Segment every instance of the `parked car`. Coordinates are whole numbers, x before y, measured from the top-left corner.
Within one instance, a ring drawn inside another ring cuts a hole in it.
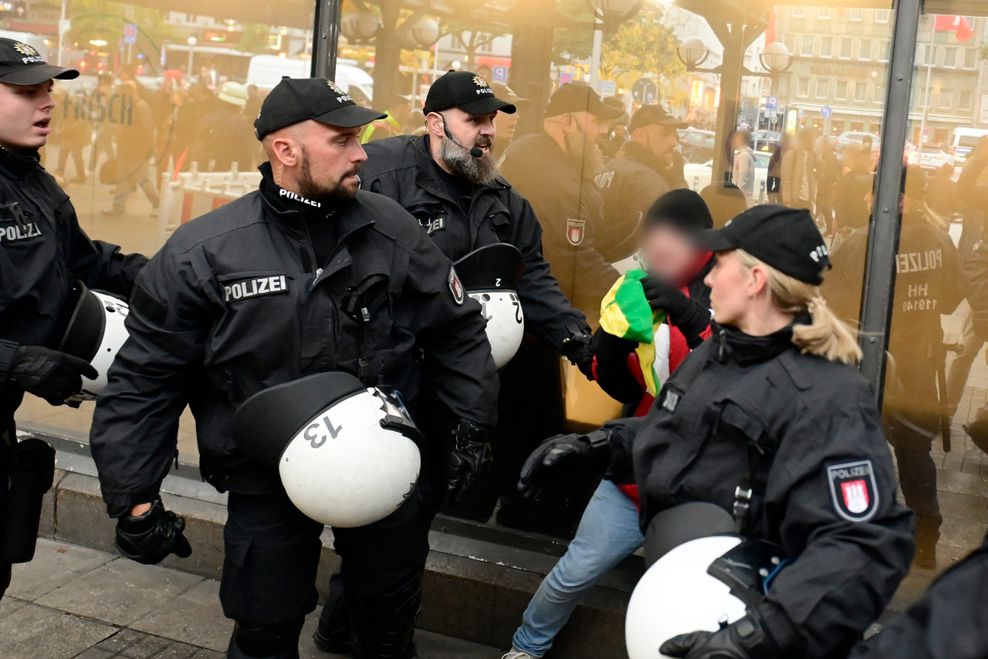
[[[684,176],[688,186],[696,192],[700,192],[711,183],[713,163],[711,159],[701,163],[688,163],[684,169]],[[755,165],[754,198],[755,203],[761,203],[765,201],[765,189],[767,178],[768,163],[772,154],[764,152],[754,152]]]
[[[702,163],[712,159],[716,145],[716,132],[707,130],[691,128],[679,129],[680,150],[687,163]]]
[[[857,131],[846,131],[837,137],[837,148],[838,152],[843,150],[847,145],[852,144],[859,146],[863,145],[866,137],[870,138],[872,142],[872,147],[873,153],[877,158],[881,143],[881,139],[879,135],[873,133]]]
[[[771,153],[781,144],[782,135],[780,132],[767,130],[757,130],[752,133],[752,148],[756,151]]]
[[[925,169],[938,169],[945,165],[949,164],[953,165],[955,161],[955,157],[947,151],[944,145],[940,144],[936,145],[925,145],[919,155],[919,165]]]
[[[950,150],[959,162],[957,163],[963,163],[966,159],[968,155],[982,137],[988,135],[988,129],[958,127],[954,129],[951,137]]]

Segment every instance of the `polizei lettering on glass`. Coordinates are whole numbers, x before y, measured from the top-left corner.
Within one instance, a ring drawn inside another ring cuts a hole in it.
[[[227,303],[261,296],[277,294],[284,294],[288,292],[286,275],[275,275],[253,278],[249,278],[224,284],[223,289],[224,298]]]

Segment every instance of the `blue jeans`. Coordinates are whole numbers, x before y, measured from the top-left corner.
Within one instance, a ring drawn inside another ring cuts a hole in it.
[[[551,648],[554,638],[566,623],[583,596],[603,576],[621,561],[642,546],[644,538],[639,528],[639,517],[635,504],[612,481],[602,480],[585,510],[575,537],[565,553],[540,585],[524,614],[522,623],[513,636],[513,648],[540,658]]]

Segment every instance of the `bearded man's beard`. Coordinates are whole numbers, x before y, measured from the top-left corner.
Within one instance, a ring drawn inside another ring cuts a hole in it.
[[[470,150],[456,144],[450,139],[443,139],[440,148],[440,156],[445,164],[451,169],[454,174],[462,177],[476,185],[489,185],[494,182],[498,174],[496,158],[490,152],[486,152],[478,159],[470,155]],[[493,139],[481,137],[476,146],[489,148],[493,146]]]
[[[359,183],[355,185],[347,185],[343,183],[343,178],[357,174],[359,168],[355,167],[353,171],[347,173],[334,185],[328,187],[317,183],[312,177],[309,154],[306,148],[302,145],[302,161],[299,174],[299,193],[304,197],[311,200],[331,204],[337,201],[352,199],[359,189]]]

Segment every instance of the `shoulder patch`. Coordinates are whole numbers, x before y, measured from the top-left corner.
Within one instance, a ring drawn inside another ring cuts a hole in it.
[[[464,288],[453,266],[451,266],[449,271],[448,280],[448,285],[454,301],[457,305],[462,305],[464,302]]]
[[[586,220],[568,218],[566,226],[566,237],[568,242],[574,246],[580,246],[584,241],[586,229]]]
[[[879,499],[873,466],[871,460],[860,460],[832,465],[826,468],[827,481],[834,509],[840,517],[852,522],[865,522],[873,518],[878,509]]]

